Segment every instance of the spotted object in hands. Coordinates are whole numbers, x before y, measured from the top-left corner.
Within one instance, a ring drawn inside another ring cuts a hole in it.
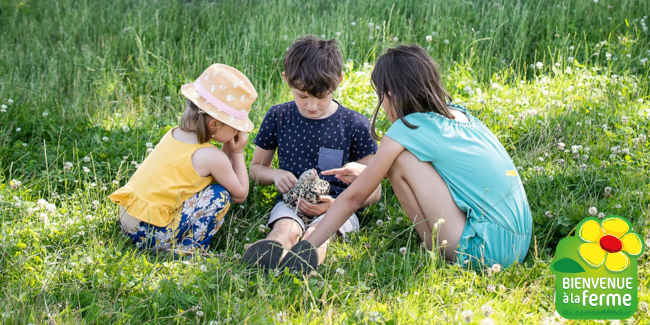
[[[315,204],[320,203],[319,196],[328,194],[330,186],[328,182],[319,178],[315,169],[309,169],[302,173],[294,187],[288,192],[283,194],[283,200],[286,205],[295,211],[299,197],[310,203]],[[297,211],[297,215],[303,219],[306,223],[311,221],[312,218],[305,215]]]

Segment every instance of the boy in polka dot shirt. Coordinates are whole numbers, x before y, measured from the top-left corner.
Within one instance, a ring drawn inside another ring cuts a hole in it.
[[[360,113],[345,108],[332,98],[342,79],[343,58],[335,40],[320,40],[312,36],[296,39],[285,55],[283,77],[291,88],[294,101],[272,106],[267,113],[254,140],[256,147],[249,171],[250,178],[261,185],[274,185],[282,193],[286,193],[295,185],[299,176],[308,169],[316,169],[320,178],[330,182],[330,194],[319,197],[321,203],[313,204],[301,199],[297,210],[312,220],[307,224],[279,198],[269,217],[268,225],[272,229],[266,239],[257,242],[247,248],[243,258],[244,263],[266,270],[277,268],[284,255],[305,235],[312,232],[335,199],[358,175],[372,159],[378,148],[376,141],[370,136],[368,119]],[[337,236],[359,230],[358,218],[354,213],[339,230]],[[382,192],[379,185],[363,207],[377,203]],[[318,248],[319,264],[323,262],[329,241]],[[274,170],[271,166],[276,150],[278,155],[279,168]]]

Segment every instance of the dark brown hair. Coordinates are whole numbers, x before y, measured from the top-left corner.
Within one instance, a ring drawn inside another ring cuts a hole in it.
[[[212,139],[212,135],[209,130],[208,124],[213,118],[206,113],[199,113],[199,107],[192,102],[188,98],[186,108],[181,117],[179,123],[179,129],[180,129],[186,132],[192,132],[197,135],[197,139],[200,144],[208,142]],[[219,120],[219,126],[224,125]]]
[[[372,85],[378,96],[378,102],[372,117],[371,131],[374,138],[380,140],[375,130],[375,126],[379,110],[384,100],[388,99],[398,118],[409,128],[414,129],[418,127],[409,123],[404,117],[412,113],[434,112],[451,119],[455,119],[447,107],[447,102],[451,102],[452,98],[445,90],[436,64],[429,54],[421,47],[417,45],[407,46],[403,45],[395,48],[391,48],[378,59],[371,76]]]
[[[311,35],[305,37],[296,39],[289,48],[285,54],[283,63],[286,78],[290,87],[300,90],[318,98],[322,98],[335,91],[339,84],[340,79],[342,75],[343,63],[343,57],[341,52],[335,39],[325,40],[321,40]]]

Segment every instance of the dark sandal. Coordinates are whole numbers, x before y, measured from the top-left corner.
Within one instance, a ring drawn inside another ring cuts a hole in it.
[[[278,267],[284,248],[279,242],[272,240],[262,240],[251,245],[245,252],[242,258],[242,262],[250,267],[255,267],[266,272],[270,269],[274,269]]]
[[[318,266],[318,255],[317,251],[311,243],[303,240],[294,245],[282,261],[279,266],[281,270],[287,267],[291,272],[296,271],[304,273],[309,273],[312,271],[316,271]]]

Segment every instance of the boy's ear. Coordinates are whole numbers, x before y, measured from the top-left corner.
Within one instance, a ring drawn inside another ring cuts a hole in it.
[[[339,83],[339,87],[341,83],[344,76],[344,74],[342,73],[338,83]]]
[[[285,71],[282,71],[282,76],[287,84],[288,84],[288,80],[286,76]]]

